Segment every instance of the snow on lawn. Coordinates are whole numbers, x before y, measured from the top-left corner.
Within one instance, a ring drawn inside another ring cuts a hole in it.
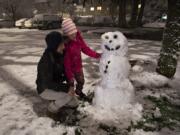
[[[10,29],[0,29],[0,100],[0,135],[26,135],[24,134],[32,135],[62,135],[60,134],[74,135],[78,128],[83,130],[81,134],[90,135],[94,134],[99,135],[105,135],[109,133],[115,134],[128,133],[126,129],[119,124],[117,129],[111,125],[111,121],[108,123],[101,123],[89,115],[88,117],[84,109],[91,106],[87,103],[81,102],[78,110],[86,116],[80,120],[79,125],[75,126],[66,126],[63,124],[57,124],[45,115],[46,111],[46,102],[37,95],[35,82],[36,78],[36,69],[37,63],[45,47],[44,37],[49,31]],[[167,80],[153,73],[155,68],[150,65],[156,66],[156,60],[158,56],[161,43],[160,42],[137,40],[129,40],[129,59],[132,60],[138,61],[135,65],[136,67],[134,71],[132,70],[133,75],[137,75],[134,79],[134,81],[138,81],[142,83],[146,86],[152,86],[152,84],[156,86],[161,83],[163,84],[167,82]],[[83,55],[83,61],[86,83],[83,90],[87,93],[92,93],[99,82],[99,68],[98,61]],[[156,91],[151,91],[147,88],[143,90],[137,91],[137,98],[142,99],[146,95],[158,94],[158,92],[164,93],[167,95],[175,91],[170,88],[166,89],[157,88]],[[100,37],[95,37],[91,37],[86,39],[90,47],[101,52],[100,47]],[[155,132],[146,132],[141,130],[131,131],[131,135],[159,135]],[[178,67],[178,72],[173,82],[173,86],[178,85],[178,79],[180,71]],[[159,83],[156,82],[160,79]],[[140,76],[142,72],[143,76]],[[129,78],[133,80],[133,77]],[[147,82],[151,81],[151,83]]]
[[[37,31],[39,30],[33,29],[25,29],[11,28],[2,28],[1,27],[0,32],[4,32],[17,33],[28,32]]]
[[[143,25],[143,27],[147,27],[156,28],[164,28],[166,23],[164,22],[154,22],[152,23],[148,23]]]
[[[159,135],[159,133],[155,132],[146,132],[141,129],[142,130],[136,130],[131,132],[130,135]]]
[[[163,76],[156,73],[157,72],[151,72],[153,73],[149,72],[141,72],[143,73],[138,73],[140,74],[136,75],[131,76],[131,79],[134,83],[136,87],[144,86],[147,87],[162,87],[168,84],[169,79]]]

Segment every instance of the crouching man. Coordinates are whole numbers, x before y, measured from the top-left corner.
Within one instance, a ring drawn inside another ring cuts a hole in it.
[[[75,96],[74,88],[70,87],[66,82],[66,79],[64,71],[64,43],[64,39],[62,35],[58,32],[52,32],[47,35],[45,39],[47,46],[38,64],[37,71],[37,80],[36,80],[38,95],[39,93],[40,97],[46,100],[50,101],[48,108],[48,114],[51,117],[57,116],[57,115],[60,110],[63,111],[61,108],[65,106],[73,108],[76,108],[78,105],[78,101],[76,97]]]

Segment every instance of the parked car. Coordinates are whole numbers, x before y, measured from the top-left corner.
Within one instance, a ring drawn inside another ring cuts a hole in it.
[[[77,24],[80,25],[92,25],[93,23],[93,16],[79,16],[75,18]]]
[[[93,21],[94,25],[101,26],[109,26],[113,25],[113,21],[111,16],[94,16],[94,23]]]
[[[14,26],[14,22],[10,20],[2,19],[0,19],[0,28],[9,28]]]
[[[34,19],[32,17],[30,20],[29,18],[26,22],[25,20],[24,27],[26,28],[30,28],[28,29],[34,28],[33,22],[34,24]]]
[[[35,15],[35,17],[33,19],[35,20],[33,24],[34,24],[34,27],[37,27],[39,29],[54,29],[59,28],[61,27],[62,19],[62,18],[57,15],[53,14],[37,14],[39,15]]]
[[[19,20],[18,19],[15,23],[15,26],[19,28],[23,28],[25,23],[26,20],[27,22],[28,18],[23,18]]]

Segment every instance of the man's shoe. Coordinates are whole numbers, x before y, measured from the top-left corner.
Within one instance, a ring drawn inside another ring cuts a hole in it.
[[[92,102],[91,99],[88,99],[90,98],[81,91],[76,91],[78,90],[75,91],[77,95],[78,95],[80,100],[86,101],[90,103]]]
[[[49,111],[48,109],[46,113],[47,116],[55,121],[59,121],[58,113],[54,113]]]

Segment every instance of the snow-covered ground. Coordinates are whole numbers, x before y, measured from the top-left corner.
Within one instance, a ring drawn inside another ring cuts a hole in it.
[[[118,125],[116,130],[101,123],[89,116],[83,117],[76,126],[66,126],[63,124],[57,124],[51,119],[46,116],[46,102],[41,99],[37,96],[35,83],[36,77],[36,69],[37,63],[45,47],[44,37],[49,31],[9,29],[0,29],[0,135],[66,135],[72,135],[77,134],[77,130],[82,129],[82,134],[89,135],[95,134],[98,135],[114,134],[118,135],[122,134],[139,135],[176,135],[180,134],[179,130],[172,131],[164,127],[161,131],[150,132],[146,132],[140,129],[129,131]],[[163,77],[153,73],[156,65],[156,59],[158,58],[161,42],[154,41],[134,40],[129,40],[129,59],[137,64],[132,69],[130,78],[136,88],[136,96],[138,101],[147,108],[151,105],[144,102],[143,98],[150,95],[158,98],[159,97],[163,96],[167,97],[179,105],[180,95],[179,91],[180,85],[179,83],[180,79],[180,66],[178,66],[174,80],[168,80]],[[99,74],[98,61],[83,55],[83,63],[84,67],[86,84],[83,90],[87,93],[93,92],[99,80]],[[85,34],[85,38],[90,47],[100,52],[100,37]],[[79,110],[82,114],[86,113],[84,107],[91,106],[87,103],[81,103]],[[164,87],[167,83],[170,87]]]
[[[143,27],[147,27],[156,28],[164,28],[165,26],[165,22],[154,22],[152,23],[148,23],[143,25]]]

